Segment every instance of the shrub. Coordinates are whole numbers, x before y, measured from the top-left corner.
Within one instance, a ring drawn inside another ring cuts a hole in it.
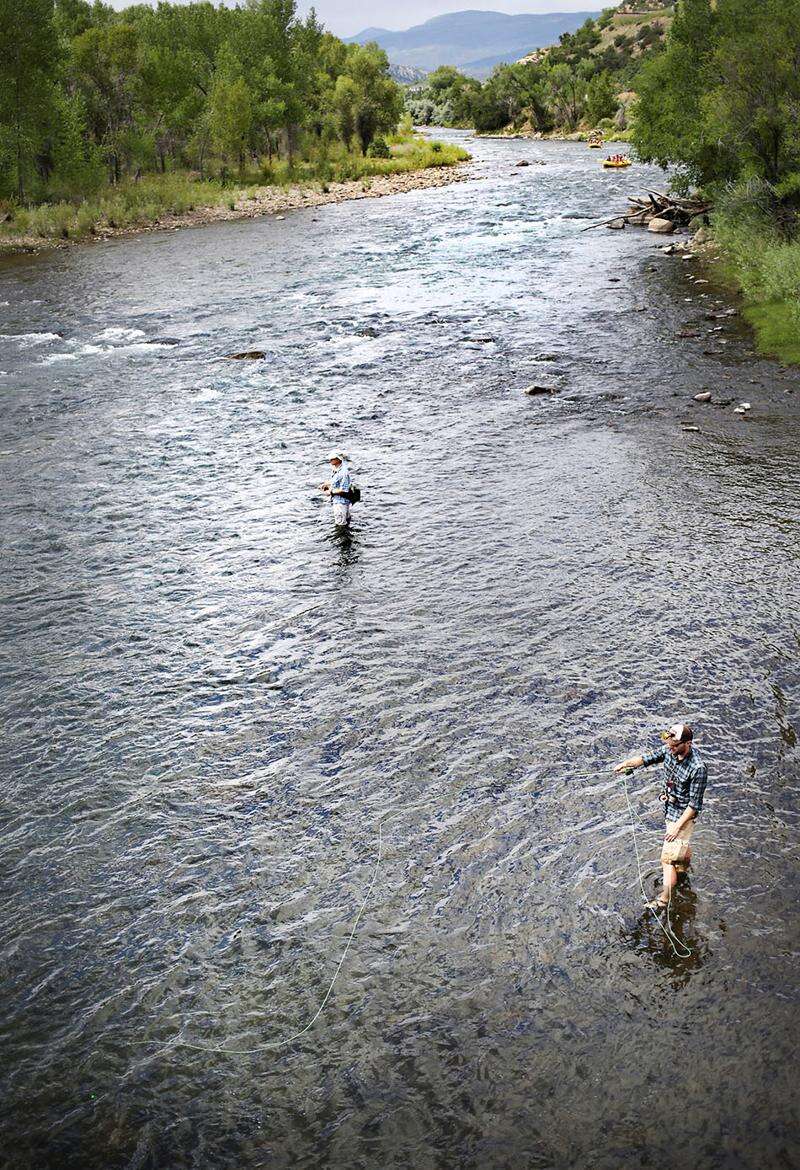
[[[368,149],[367,156],[371,158],[391,158],[391,153],[389,146],[384,137],[380,136],[376,136],[371,143]]]

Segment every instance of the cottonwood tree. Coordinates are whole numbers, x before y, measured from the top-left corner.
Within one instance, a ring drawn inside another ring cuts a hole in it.
[[[56,108],[56,80],[61,55],[54,22],[53,0],[0,0],[0,176],[0,187],[23,203],[36,177],[36,158],[46,141]]]

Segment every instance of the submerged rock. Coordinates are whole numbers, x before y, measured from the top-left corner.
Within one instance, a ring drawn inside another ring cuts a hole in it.
[[[528,396],[554,394],[559,392],[559,387],[552,385],[532,385],[524,389],[524,394]]]
[[[225,355],[226,359],[231,360],[262,360],[266,358],[266,353],[263,351],[253,350],[233,354]]]

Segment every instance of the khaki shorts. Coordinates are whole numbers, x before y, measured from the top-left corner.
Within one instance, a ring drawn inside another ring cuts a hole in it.
[[[691,849],[689,844],[693,831],[695,821],[693,817],[680,831],[676,840],[664,842],[661,855],[661,864],[673,864],[678,872],[685,872],[691,860]],[[671,831],[676,822],[666,822],[666,831]]]

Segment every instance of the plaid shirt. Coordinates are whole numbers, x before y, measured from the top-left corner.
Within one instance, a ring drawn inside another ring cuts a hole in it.
[[[665,820],[670,821],[678,820],[689,806],[693,807],[696,817],[701,812],[707,780],[707,767],[696,750],[692,748],[684,760],[679,760],[664,747],[643,757],[643,765],[648,766],[664,761],[664,788],[661,795],[666,797],[665,808]]]

